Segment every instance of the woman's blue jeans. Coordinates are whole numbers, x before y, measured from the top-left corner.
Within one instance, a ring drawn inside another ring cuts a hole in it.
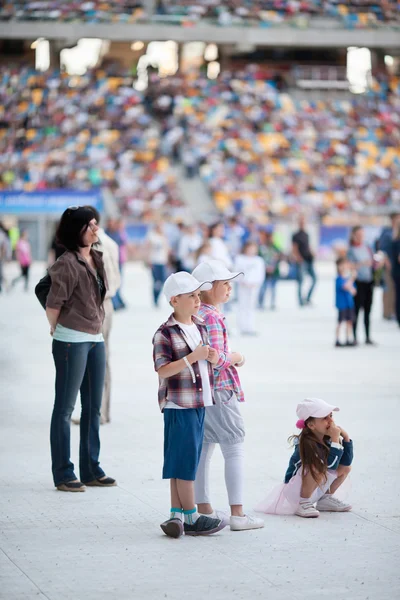
[[[56,370],[55,399],[51,423],[50,435],[53,479],[56,486],[77,479],[74,470],[74,466],[70,459],[70,432],[71,416],[75,406],[78,393],[80,391],[82,409],[80,423],[80,448],[79,457],[80,479],[84,484],[105,475],[99,464],[100,442],[99,434],[100,424],[100,415],[105,373],[105,347],[104,342],[96,342],[70,343],[53,340],[52,351]]]

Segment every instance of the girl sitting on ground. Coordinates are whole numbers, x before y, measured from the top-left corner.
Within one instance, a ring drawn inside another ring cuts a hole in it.
[[[353,443],[346,431],[334,423],[332,412],[339,411],[338,407],[332,406],[317,398],[307,398],[297,406],[297,415],[299,419],[296,424],[297,428],[301,429],[301,433],[288,439],[294,444],[294,450],[287,469],[284,483],[275,488],[255,509],[259,511],[272,514],[295,514],[300,517],[311,518],[319,517],[320,511],[339,512],[346,512],[351,510],[351,505],[336,497],[335,493],[345,480],[350,472],[353,458]]]

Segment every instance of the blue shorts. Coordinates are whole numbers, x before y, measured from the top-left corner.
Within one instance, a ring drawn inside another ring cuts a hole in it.
[[[350,321],[353,322],[355,321],[355,310],[352,306],[351,308],[341,309],[338,310],[338,323],[341,323],[345,321],[348,322]]]
[[[166,408],[164,412],[164,456],[163,479],[169,479],[173,478],[191,481],[195,480],[203,443],[205,410],[204,408],[192,409],[172,409]]]

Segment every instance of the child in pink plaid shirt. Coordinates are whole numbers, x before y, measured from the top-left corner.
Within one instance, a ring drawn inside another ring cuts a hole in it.
[[[244,423],[239,408],[239,402],[245,401],[237,368],[242,366],[245,361],[244,356],[237,352],[230,352],[224,317],[220,310],[220,306],[228,301],[231,293],[231,281],[245,274],[230,272],[220,260],[209,260],[198,265],[192,274],[199,281],[209,281],[213,283],[212,290],[201,292],[202,304],[198,315],[203,318],[206,325],[211,347],[218,355],[218,362],[213,362],[214,370],[214,394],[215,406],[206,406],[203,445],[195,483],[195,497],[199,513],[215,517],[221,516],[211,506],[209,491],[209,469],[212,455],[216,444],[220,445],[225,460],[225,480],[231,509],[230,529],[236,531],[260,528],[265,525],[262,520],[245,514],[243,510],[244,464]]]

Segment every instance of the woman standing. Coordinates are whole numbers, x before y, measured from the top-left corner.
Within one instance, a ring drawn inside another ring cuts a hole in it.
[[[395,292],[395,302],[396,318],[400,327],[400,221],[397,226],[397,229],[394,233],[393,239],[391,243],[390,250],[391,274],[394,282]]]
[[[364,323],[366,340],[366,344],[370,345],[374,344],[370,336],[370,314],[372,306],[374,285],[373,276],[373,256],[372,251],[365,243],[364,229],[360,226],[355,226],[352,230],[350,238],[350,247],[348,253],[348,258],[356,272],[356,278],[355,282],[356,290],[356,294],[354,298],[355,305],[354,338],[355,344],[357,344],[357,322],[360,309],[364,310]]]
[[[55,396],[50,435],[53,479],[57,490],[75,492],[85,491],[85,485],[104,487],[116,485],[116,480],[106,476],[99,463],[100,443],[99,434],[101,405],[105,372],[105,350],[102,329],[104,314],[103,305],[107,284],[101,253],[91,247],[98,242],[98,225],[91,207],[71,207],[63,213],[57,232],[57,241],[67,250],[49,270],[51,286],[47,300],[46,313],[50,326],[50,332],[53,337],[53,355],[56,371]],[[79,390],[81,395],[80,442],[80,456],[79,463],[81,480],[77,479],[70,457],[70,423]]]

